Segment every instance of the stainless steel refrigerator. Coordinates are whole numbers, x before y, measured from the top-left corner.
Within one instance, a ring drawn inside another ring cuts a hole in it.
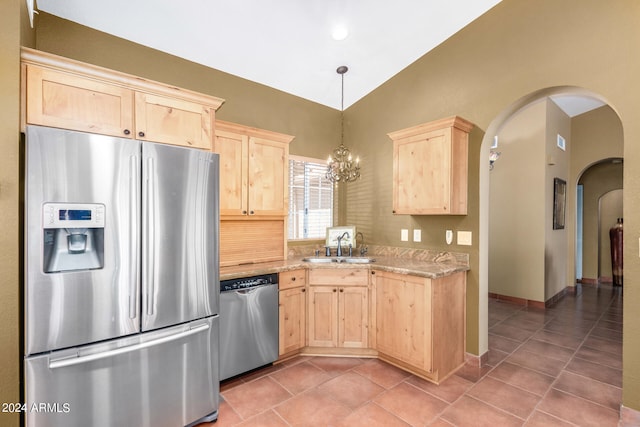
[[[25,203],[25,357],[24,361],[25,391],[24,411],[27,426],[182,426],[216,419],[219,402],[218,356],[219,322],[218,221],[218,155],[200,150],[28,125],[26,132]]]

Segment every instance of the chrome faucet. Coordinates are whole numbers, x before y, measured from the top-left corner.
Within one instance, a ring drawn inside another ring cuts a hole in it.
[[[364,256],[367,253],[368,249],[368,248],[364,246],[364,236],[362,232],[357,232],[356,235],[356,240],[359,241],[360,243],[360,256]],[[358,240],[358,236],[360,236],[360,239]]]
[[[337,237],[338,242],[337,249],[337,255],[338,257],[342,256],[341,241],[346,235],[347,238],[351,238],[350,237],[349,233],[345,231],[341,236]]]

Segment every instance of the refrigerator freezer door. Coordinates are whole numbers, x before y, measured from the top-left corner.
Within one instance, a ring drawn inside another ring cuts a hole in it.
[[[206,151],[159,144],[143,143],[142,154],[143,179],[142,294],[142,330],[147,331],[212,315],[218,313],[219,284],[218,261],[218,155]]]
[[[219,317],[215,316],[187,324],[103,343],[30,357],[25,360],[26,426],[104,426],[169,427],[184,426],[209,415],[216,416],[219,403],[218,359],[217,352],[219,325]]]
[[[140,195],[140,143],[130,140],[28,125],[26,133],[26,168],[25,172],[26,204],[25,245],[26,281],[25,285],[26,325],[25,354],[33,354],[131,334],[139,331],[139,278],[138,255],[140,251],[139,227]],[[66,220],[70,226],[77,227],[90,215],[100,217],[100,229],[96,229],[91,239],[73,233],[85,233],[82,228],[53,228]],[[50,254],[54,247],[68,259],[92,259],[91,263],[52,262]],[[102,258],[90,251],[100,246]],[[53,244],[56,239],[61,245]]]

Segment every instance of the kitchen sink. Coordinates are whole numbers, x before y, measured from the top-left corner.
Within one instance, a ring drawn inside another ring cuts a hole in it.
[[[302,259],[304,262],[317,263],[343,263],[366,264],[371,263],[375,261],[375,259],[367,257],[307,257]]]
[[[334,258],[330,257],[307,257],[302,259],[304,262],[319,263],[326,263],[337,262]]]
[[[350,263],[365,264],[371,263],[375,261],[375,259],[367,257],[343,257],[338,260],[338,262]]]

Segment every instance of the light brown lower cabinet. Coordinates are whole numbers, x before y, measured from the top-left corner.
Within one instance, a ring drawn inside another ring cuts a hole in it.
[[[466,271],[435,279],[362,268],[313,268],[308,270],[301,269],[280,273],[280,361],[297,354],[369,357],[376,357],[435,383],[439,383],[463,365],[465,357],[466,297]]]
[[[351,348],[368,348],[369,318],[369,301],[368,272],[364,269],[315,269],[309,271],[308,322],[308,347]]]
[[[466,273],[462,272],[440,278],[434,279],[374,270],[372,275],[375,291],[376,346],[379,358],[438,383],[464,364],[465,346],[466,302]]]
[[[279,273],[279,354],[280,358],[286,358],[299,352],[306,344],[306,313],[307,309],[306,274],[306,269],[301,269]]]

